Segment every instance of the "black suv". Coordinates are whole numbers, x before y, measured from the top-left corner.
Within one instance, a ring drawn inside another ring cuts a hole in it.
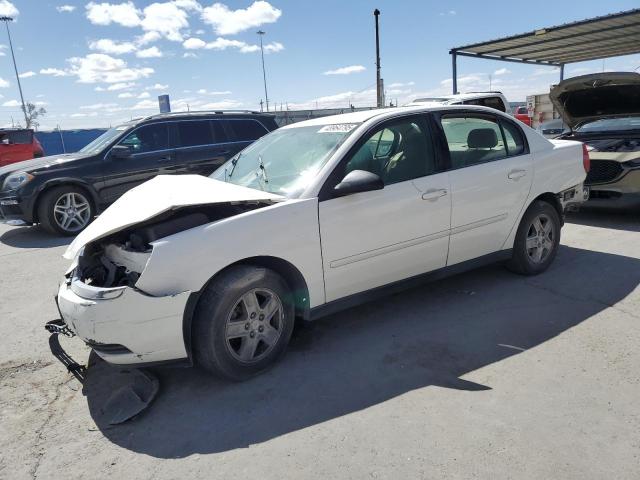
[[[110,129],[77,153],[45,157],[0,168],[0,219],[15,224],[28,224],[39,223],[49,232],[73,236],[86,227],[93,217],[130,189],[159,174],[199,174],[208,176],[220,165],[257,139],[277,128],[274,116],[259,112],[200,112],[160,114],[129,122]]]

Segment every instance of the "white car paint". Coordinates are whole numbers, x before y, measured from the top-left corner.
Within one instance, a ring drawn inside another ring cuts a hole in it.
[[[387,284],[512,247],[517,226],[528,205],[542,193],[556,194],[573,187],[580,188],[585,176],[580,142],[548,141],[531,129],[520,125],[529,145],[530,154],[431,175],[386,186],[381,190],[359,193],[318,202],[320,191],[334,169],[364,133],[381,122],[410,114],[459,110],[485,112],[511,119],[508,115],[483,107],[455,106],[426,107],[422,106],[358,112],[306,121],[279,130],[315,125],[360,123],[333,154],[297,198],[291,199],[206,178],[181,177],[157,178],[134,189],[117,201],[73,242],[66,254],[76,263],[84,248],[99,239],[178,206],[263,200],[272,204],[193,228],[153,241],[151,255],[134,288],[120,287],[125,293],[78,284],[72,275],[60,286],[59,303],[63,318],[82,339],[105,343],[120,343],[127,346],[133,354],[99,354],[112,363],[154,362],[185,357],[182,323],[188,294],[201,291],[209,280],[231,264],[255,257],[272,257],[286,261],[299,271],[308,289],[307,305],[312,309]],[[153,335],[144,333],[157,326]]]

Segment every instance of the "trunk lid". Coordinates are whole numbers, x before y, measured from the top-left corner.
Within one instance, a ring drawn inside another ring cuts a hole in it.
[[[64,257],[72,260],[82,248],[89,243],[131,226],[148,220],[170,210],[182,207],[223,203],[266,201],[274,203],[286,199],[284,197],[267,192],[248,188],[197,175],[160,175],[125,193],[75,238],[66,251]]]
[[[561,82],[550,90],[550,99],[568,126],[573,129],[583,123],[605,118],[609,118],[640,115],[640,74],[632,72],[616,72],[585,75],[571,78]]]

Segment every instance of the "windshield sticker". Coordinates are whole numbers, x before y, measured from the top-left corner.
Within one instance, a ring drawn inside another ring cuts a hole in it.
[[[334,124],[330,125],[326,125],[321,128],[317,133],[347,133],[351,131],[356,128],[359,124]]]

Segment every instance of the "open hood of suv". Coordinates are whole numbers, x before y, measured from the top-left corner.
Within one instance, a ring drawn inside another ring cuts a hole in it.
[[[640,115],[640,74],[631,72],[608,73],[592,74],[570,78],[561,82],[550,90],[550,98],[567,125],[573,129],[583,123],[600,119],[625,116]]]
[[[89,243],[131,226],[151,219],[165,212],[183,207],[227,203],[258,202],[274,203],[286,198],[271,193],[240,186],[197,175],[159,175],[127,192],[108,208],[74,239],[64,254],[66,259],[73,259],[82,248]]]

